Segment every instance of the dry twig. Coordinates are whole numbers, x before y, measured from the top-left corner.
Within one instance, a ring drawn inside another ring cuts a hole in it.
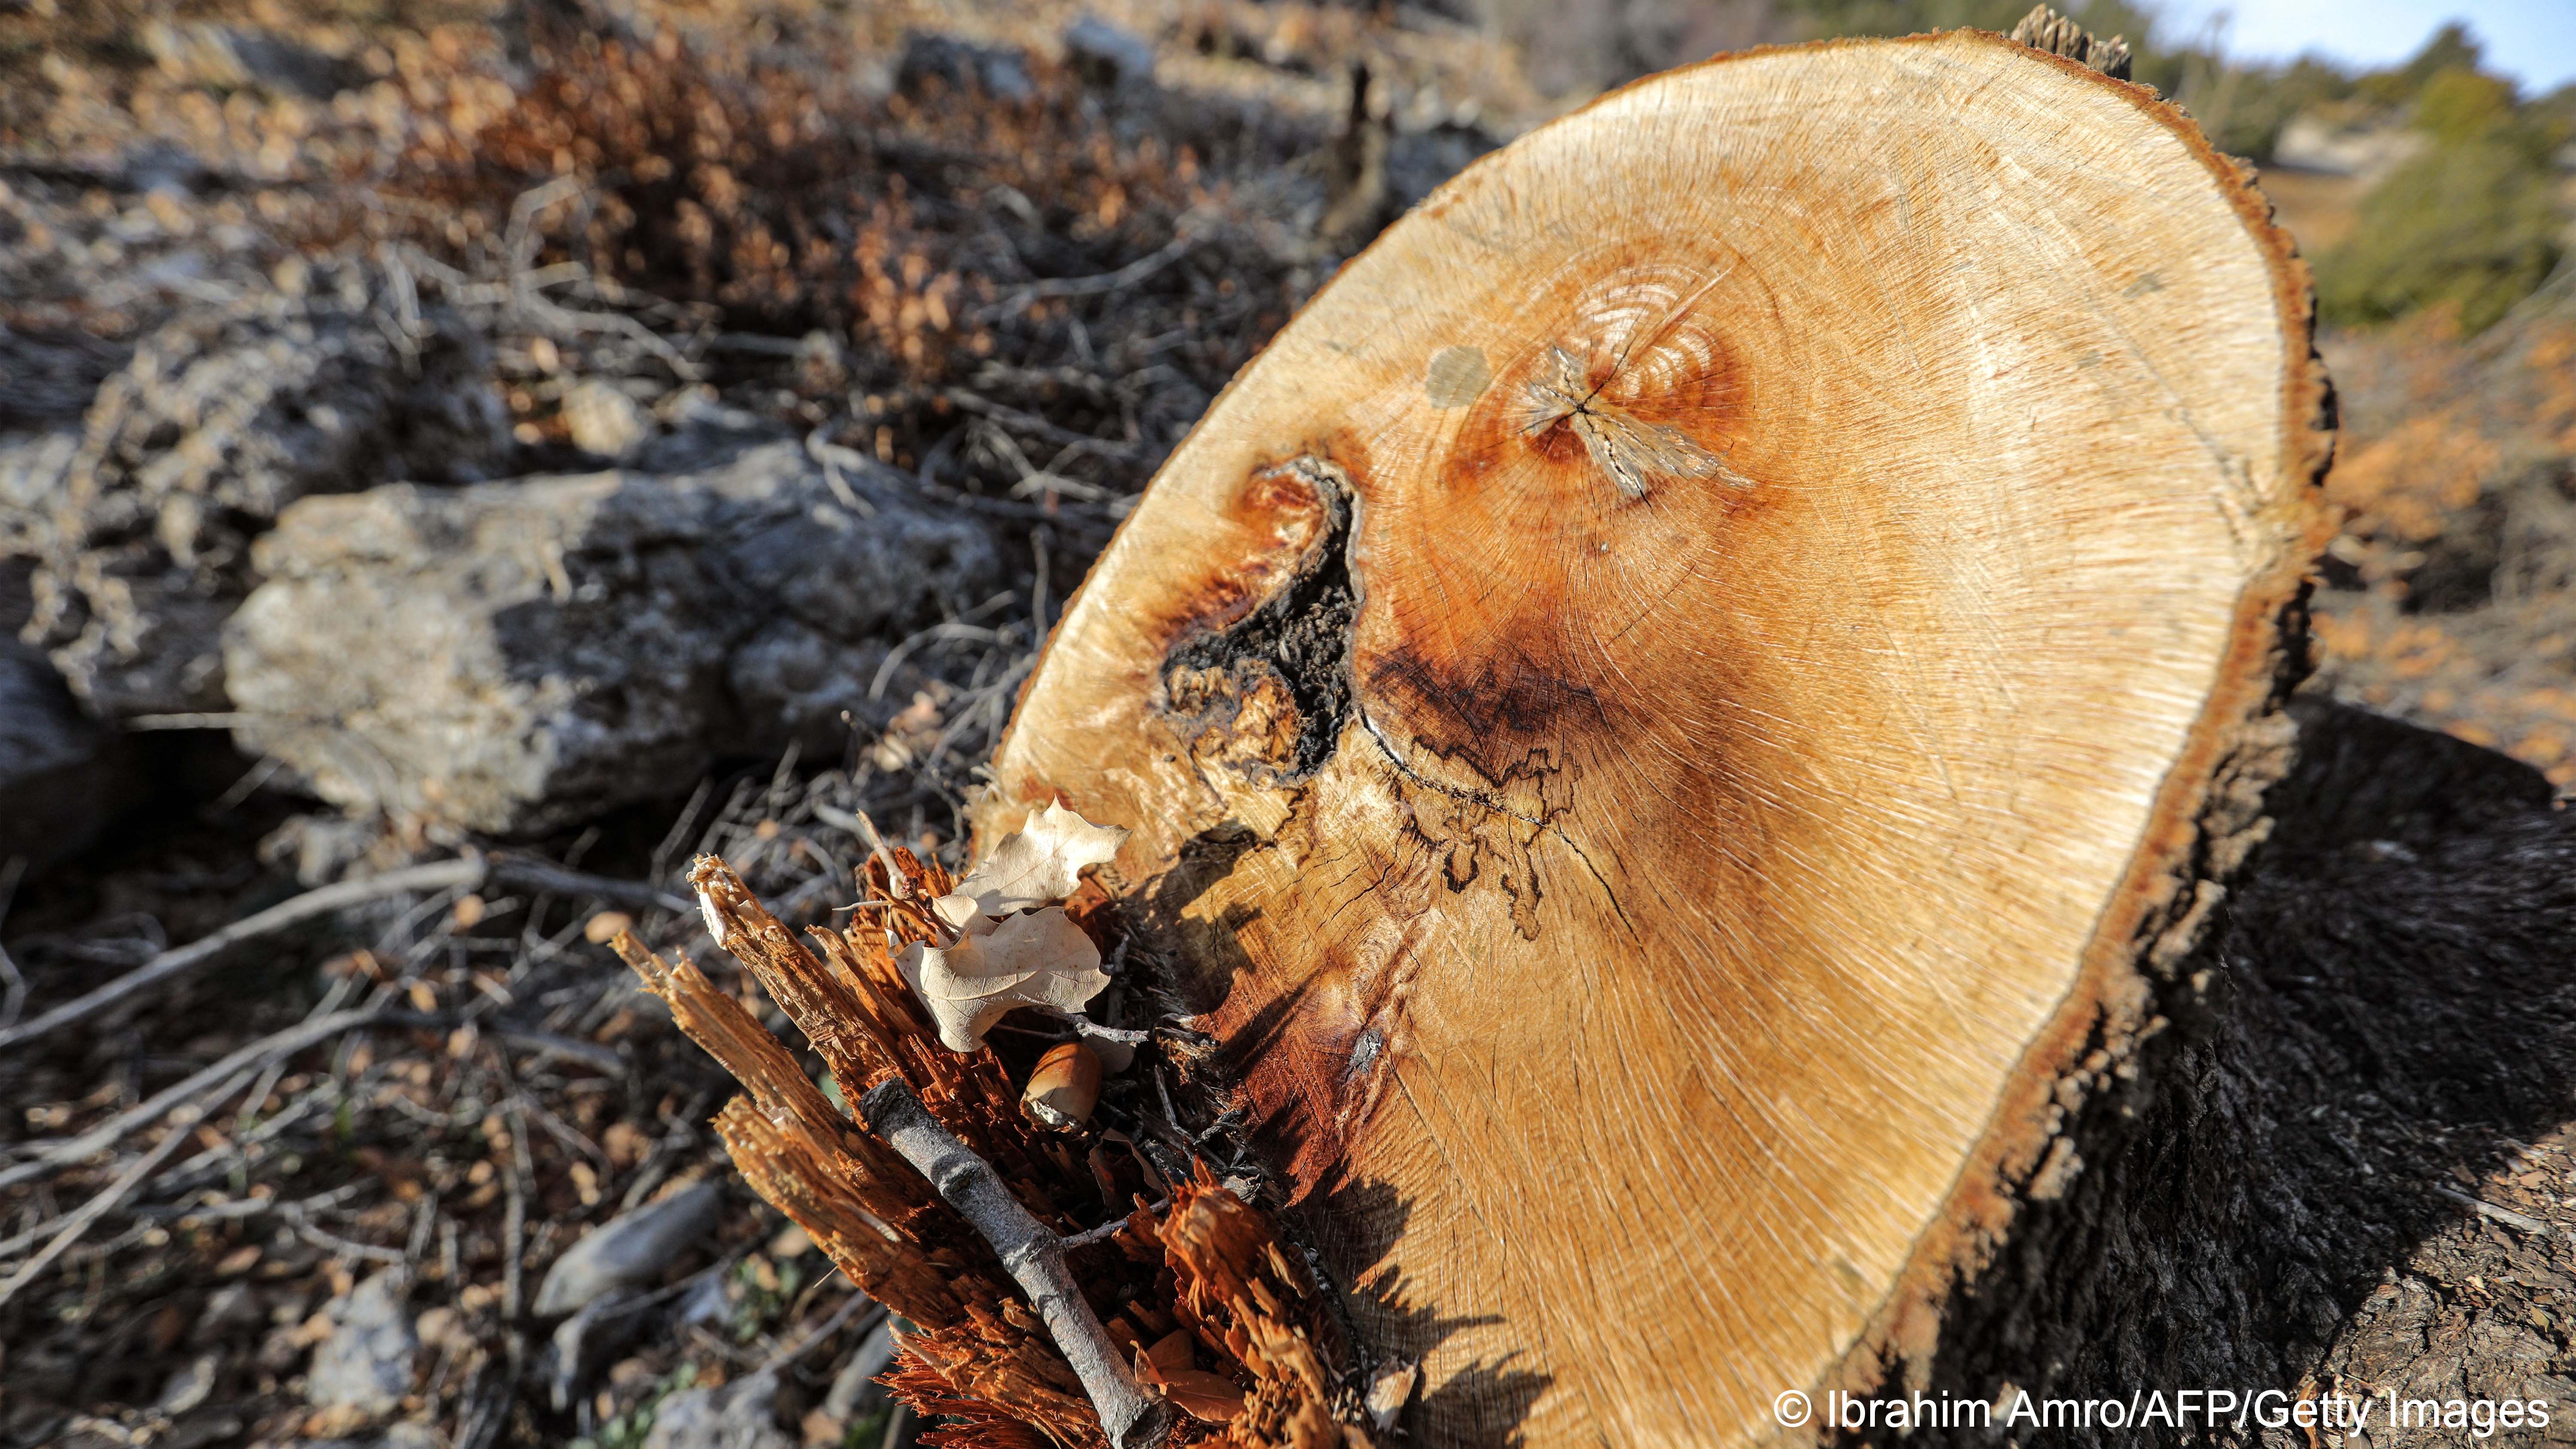
[[[1064,1242],[1030,1215],[988,1163],[966,1148],[931,1116],[909,1084],[893,1078],[870,1089],[859,1101],[863,1121],[928,1179],[944,1199],[988,1241],[1031,1302],[1094,1405],[1114,1449],[1148,1449],[1163,1442],[1173,1425],[1169,1406],[1147,1396],[1089,1306],[1064,1263]]]
[[[162,952],[140,968],[18,1026],[0,1030],[0,1048],[11,1047],[92,1016],[124,1000],[209,966],[231,947],[351,905],[416,891],[473,890],[494,879],[561,894],[592,895],[614,903],[686,911],[691,903],[643,884],[603,879],[535,860],[473,856],[417,866],[317,888],[225,927],[191,944]]]
[[[206,1091],[210,1086],[348,1030],[380,1021],[380,1013],[361,1009],[320,1016],[253,1042],[84,1134],[53,1144],[32,1160],[0,1172],[0,1190],[45,1177],[107,1149],[125,1136]]]
[[[11,1047],[91,1016],[133,996],[208,966],[233,946],[350,905],[412,891],[439,890],[480,883],[486,870],[481,860],[465,859],[417,866],[316,889],[255,914],[188,945],[163,952],[142,967],[0,1034],[0,1048]]]
[[[47,1244],[0,1287],[0,1305],[5,1305],[63,1255],[95,1222],[130,1196],[155,1170],[193,1136],[189,1130],[197,1119],[192,1115],[175,1123],[165,1137],[104,1189],[63,1220],[61,1228]],[[253,1074],[243,1071],[228,1082],[219,1097],[241,1088]]]

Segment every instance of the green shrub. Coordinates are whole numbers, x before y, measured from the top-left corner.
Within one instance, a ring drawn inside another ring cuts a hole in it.
[[[2543,282],[2558,262],[2566,223],[2558,208],[2550,153],[2560,138],[2537,117],[2518,111],[2509,84],[2456,66],[2426,77],[2414,97],[2414,123],[2428,137],[2425,148],[2382,181],[2363,201],[2352,236],[2317,260],[2320,309],[2329,321],[2358,325],[2381,323],[2422,307],[2449,303],[2465,331],[2482,331]]]

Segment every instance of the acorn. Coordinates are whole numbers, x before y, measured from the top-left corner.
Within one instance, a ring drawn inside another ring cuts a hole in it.
[[[1103,1068],[1099,1057],[1087,1044],[1077,1041],[1056,1046],[1040,1058],[1023,1093],[1022,1110],[1034,1121],[1059,1131],[1075,1129],[1086,1122],[1098,1100]]]

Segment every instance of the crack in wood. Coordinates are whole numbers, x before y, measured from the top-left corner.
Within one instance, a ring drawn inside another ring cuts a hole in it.
[[[1348,555],[1352,526],[1352,489],[1347,475],[1330,460],[1307,453],[1256,475],[1256,482],[1291,493],[1293,502],[1317,509],[1324,523],[1285,585],[1238,622],[1187,638],[1172,648],[1163,663],[1161,709],[1193,754],[1212,754],[1255,783],[1287,785],[1310,779],[1334,753],[1353,702],[1348,652],[1358,605]]]

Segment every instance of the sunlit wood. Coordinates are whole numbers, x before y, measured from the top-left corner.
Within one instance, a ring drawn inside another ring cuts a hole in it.
[[[985,840],[1051,799],[1134,831],[1107,877],[1223,1039],[1263,1149],[1292,1177],[1385,1346],[1429,1356],[1424,1423],[1442,1441],[1738,1443],[1767,1434],[1779,1390],[1874,1381],[1881,1358],[1926,1351],[1952,1270],[2082,1165],[2051,1141],[2067,1106],[2113,1080],[2146,1022],[2147,980],[2176,961],[2253,832],[2252,793],[2280,764],[2281,629],[2318,533],[2311,486],[2328,449],[2302,269],[2243,175],[2151,93],[1987,35],[1755,51],[1646,81],[1530,135],[1455,179],[1348,266],[1239,378],[1163,471],[1066,613],[997,763]]]

